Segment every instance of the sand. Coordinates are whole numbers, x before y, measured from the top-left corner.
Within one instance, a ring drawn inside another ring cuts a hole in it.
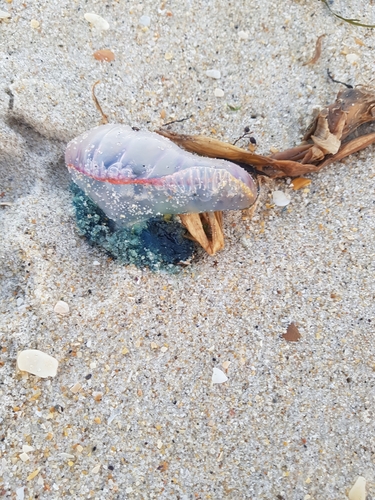
[[[243,220],[240,212],[225,213],[226,249],[211,258],[200,250],[192,264],[177,275],[120,265],[98,248],[92,248],[77,232],[63,157],[67,141],[101,122],[90,95],[92,84],[98,80],[97,95],[109,120],[155,131],[165,122],[194,115],[171,128],[180,133],[205,134],[233,143],[248,125],[261,153],[298,144],[315,111],[332,102],[343,87],[327,78],[327,68],[336,79],[354,85],[371,83],[374,67],[374,31],[342,22],[331,15],[323,2],[265,0],[262,4],[246,1],[126,2],[25,2],[0,3],[0,9],[11,15],[0,23],[0,203],[1,238],[0,345],[0,491],[6,499],[197,499],[342,500],[360,475],[367,479],[368,499],[375,496],[374,445],[374,220],[375,150],[373,146],[313,176],[309,188],[294,192],[285,179],[263,187],[260,205],[253,220]],[[16,371],[17,352],[37,348],[59,360],[57,377],[44,379]],[[292,197],[286,209],[270,206],[272,190],[282,190]],[[375,22],[374,7],[357,1],[348,18],[363,13],[368,22]],[[84,13],[96,13],[108,21],[109,29],[102,32],[85,20]],[[293,321],[302,335],[298,342],[288,342],[281,336]],[[321,58],[313,65],[307,65],[319,35],[324,34]],[[96,61],[93,52],[108,48],[116,55],[113,62]],[[227,382],[212,384],[213,367],[226,372]],[[69,304],[69,314],[62,316],[53,310],[59,299]],[[206,75],[207,70],[221,71],[219,80]]]

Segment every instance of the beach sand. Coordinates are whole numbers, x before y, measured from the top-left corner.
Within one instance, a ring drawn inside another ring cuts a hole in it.
[[[343,500],[359,475],[366,479],[369,498],[375,498],[374,443],[374,302],[375,150],[373,146],[312,176],[309,188],[293,192],[286,179],[263,186],[259,208],[252,220],[243,220],[241,212],[225,212],[226,248],[212,258],[199,249],[191,265],[174,274],[121,265],[80,237],[75,224],[68,174],[63,157],[67,141],[101,122],[91,97],[91,87],[98,79],[97,95],[109,120],[155,131],[165,122],[193,116],[170,129],[180,133],[202,134],[233,143],[248,126],[262,154],[298,145],[315,112],[333,101],[343,86],[328,79],[327,68],[336,79],[354,85],[372,83],[374,66],[374,31],[345,23],[334,17],[322,2],[264,0],[261,4],[247,1],[120,2],[25,2],[1,2],[0,9],[11,15],[0,22],[0,203],[0,261],[0,494],[11,499],[194,499]],[[38,348],[60,361],[55,378],[42,379],[16,371],[17,352]],[[292,196],[286,209],[271,206],[271,192],[277,188]],[[109,30],[101,30],[87,22],[84,13],[96,13],[108,21]],[[281,336],[293,321],[302,335],[298,342],[288,342]],[[313,56],[316,39],[325,33],[320,59],[313,65],[303,65]],[[92,53],[109,48],[115,55],[114,62],[97,62]],[[226,371],[227,382],[212,384],[213,367]],[[69,304],[69,315],[61,316],[53,311],[59,299]],[[219,80],[206,75],[207,70],[221,71]]]

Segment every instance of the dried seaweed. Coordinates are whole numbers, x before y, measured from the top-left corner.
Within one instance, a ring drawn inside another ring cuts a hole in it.
[[[303,64],[303,66],[315,64],[319,59],[321,55],[322,48],[322,44],[323,38],[327,35],[323,34],[319,36],[316,42],[316,45],[313,57],[310,60]]]
[[[333,104],[323,109],[315,119],[305,135],[303,143],[291,149],[268,156],[255,154],[231,144],[200,135],[196,136],[178,134],[160,129],[158,133],[168,138],[186,150],[205,156],[230,160],[239,163],[244,167],[248,166],[271,178],[298,177],[308,173],[317,172],[327,165],[340,160],[367,147],[375,142],[375,132],[366,133],[363,126],[371,122],[375,123],[375,90],[364,87],[358,87],[341,91]],[[209,213],[201,214],[187,214],[180,216],[183,223],[195,240],[199,242],[211,256],[224,246],[224,238],[222,228],[222,218],[217,211],[214,215]]]
[[[327,0],[322,0],[323,2],[332,14],[337,18],[355,26],[363,27],[368,28],[375,28],[375,25],[371,25],[362,23],[357,19],[354,19],[346,18],[338,14],[332,10]]]

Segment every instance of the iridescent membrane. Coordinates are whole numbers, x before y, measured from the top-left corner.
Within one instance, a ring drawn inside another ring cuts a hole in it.
[[[107,124],[93,129],[81,135],[69,143],[65,155],[66,163],[74,182],[120,227],[128,227],[157,215],[170,214],[197,213],[214,211],[243,209],[252,206],[257,196],[257,187],[252,177],[244,169],[233,163],[226,161],[197,156],[183,150],[166,138],[151,132],[134,130],[128,126],[116,124]]]

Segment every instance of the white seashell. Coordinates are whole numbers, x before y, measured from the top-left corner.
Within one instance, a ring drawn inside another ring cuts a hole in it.
[[[273,199],[273,203],[277,206],[282,207],[287,206],[290,202],[290,198],[282,191],[274,191],[272,194]]]
[[[366,498],[366,479],[363,477],[359,476],[356,481],[355,483],[349,492],[348,496],[349,500],[365,500]]]
[[[151,20],[151,18],[150,17],[146,15],[142,15],[138,21],[139,25],[147,27],[150,26]]]
[[[212,69],[214,70],[207,70],[206,72],[206,76],[207,76],[214,79],[220,79],[221,77],[221,72],[218,70]]]
[[[93,25],[96,29],[101,30],[108,30],[109,28],[109,24],[105,19],[98,15],[93,13],[85,13],[84,16],[87,21]]]
[[[217,97],[224,97],[224,91],[222,89],[218,88],[217,87],[214,91],[214,95]]]
[[[54,308],[54,312],[61,315],[65,315],[69,314],[70,308],[69,310],[69,306],[66,302],[62,301],[58,301],[55,306]]]
[[[228,379],[224,372],[219,369],[215,367],[214,369],[213,367],[212,382],[214,384],[220,384],[226,382]]]
[[[11,17],[10,14],[4,11],[0,10],[0,19],[5,19]]]
[[[58,361],[53,357],[39,350],[30,349],[22,351],[18,354],[17,361],[17,366],[19,370],[27,372],[43,378],[56,376],[58,365]]]

